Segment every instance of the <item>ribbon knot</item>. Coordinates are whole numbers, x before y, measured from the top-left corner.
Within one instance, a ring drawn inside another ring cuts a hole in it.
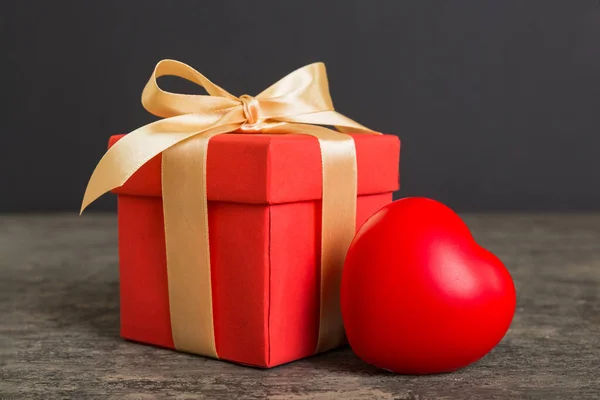
[[[242,104],[244,115],[246,119],[248,124],[255,125],[259,120],[259,102],[255,97],[245,94],[239,97]]]

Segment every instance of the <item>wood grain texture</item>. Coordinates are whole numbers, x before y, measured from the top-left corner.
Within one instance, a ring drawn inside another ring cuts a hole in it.
[[[479,242],[494,252],[506,263],[516,282],[518,298],[517,312],[512,327],[502,342],[480,362],[454,373],[432,376],[400,376],[378,370],[362,362],[347,347],[269,370],[259,370],[124,341],[119,336],[118,273],[116,218],[112,215],[92,215],[80,217],[68,215],[0,216],[0,399],[155,399],[168,397],[179,399],[213,398],[282,399],[498,399],[502,398],[545,399],[600,398],[600,215],[465,215],[466,220]]]

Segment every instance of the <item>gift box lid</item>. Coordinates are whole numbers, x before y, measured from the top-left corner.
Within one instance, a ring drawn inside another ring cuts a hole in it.
[[[317,200],[321,198],[322,172],[319,144],[316,138],[305,135],[249,134],[236,133],[216,136],[210,140],[207,158],[207,195],[209,201],[219,201],[258,204],[273,204]],[[363,195],[392,192],[399,188],[399,162],[400,140],[394,135],[385,135],[351,134],[355,141],[358,171],[358,194]],[[123,186],[113,190],[114,193],[141,196],[161,197],[161,154],[143,165]],[[125,135],[116,135],[109,138],[110,147]]]

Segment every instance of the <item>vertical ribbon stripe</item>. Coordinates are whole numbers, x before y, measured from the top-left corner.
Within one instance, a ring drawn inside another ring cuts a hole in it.
[[[322,195],[321,240],[320,305],[319,332],[316,353],[337,347],[346,341],[340,306],[340,287],[342,270],[346,254],[355,232],[355,222],[357,194],[357,169],[355,143],[351,137],[319,126],[296,124],[287,124],[276,128],[266,129],[264,133],[289,133],[309,135],[318,138],[322,163]]]
[[[164,223],[166,246],[168,286],[171,324],[174,345],[178,350],[218,358],[214,336],[208,219],[208,208],[206,192],[206,166],[208,143],[211,137],[237,129],[236,125],[216,127],[186,140],[164,152],[162,156],[162,188]]]

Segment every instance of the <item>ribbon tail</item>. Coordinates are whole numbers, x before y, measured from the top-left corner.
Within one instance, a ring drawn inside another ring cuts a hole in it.
[[[346,253],[355,233],[357,190],[357,170],[355,145],[352,137],[320,126],[297,124],[285,124],[264,129],[265,133],[289,133],[309,135],[318,138],[321,150],[323,179],[322,196],[321,259],[320,292],[320,322],[318,342],[315,353],[338,347],[346,341],[340,306],[340,292],[341,276]]]
[[[309,124],[335,126],[338,131],[346,133],[359,133],[380,134],[335,111],[321,111],[319,112],[281,117],[276,118],[277,121],[292,123]]]
[[[212,128],[217,129],[222,133],[236,130],[244,121],[241,109],[234,109],[224,115],[215,113],[209,115],[189,114],[160,120],[135,130],[124,137],[106,152],[96,167],[88,183],[83,199],[80,214],[84,211],[85,208],[103,194],[122,185],[143,165],[155,156],[184,140],[204,132]]]

